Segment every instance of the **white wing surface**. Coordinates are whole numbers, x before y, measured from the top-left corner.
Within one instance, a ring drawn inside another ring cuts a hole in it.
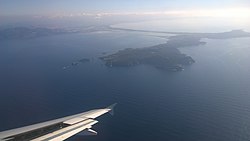
[[[6,131],[0,132],[0,141],[26,141],[30,140],[35,141],[62,141],[76,134],[81,133],[81,135],[95,135],[98,133],[97,132],[91,129],[94,124],[98,123],[98,121],[94,119],[106,113],[110,112],[111,114],[113,113],[113,109],[116,104],[114,104],[106,108],[92,110],[78,114],[57,119],[45,122],[32,125]]]

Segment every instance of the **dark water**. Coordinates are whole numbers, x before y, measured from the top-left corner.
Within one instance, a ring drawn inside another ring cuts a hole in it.
[[[116,102],[118,103],[114,117],[107,115],[99,118],[100,123],[94,126],[100,135],[93,137],[73,137],[72,140],[101,141],[123,141],[154,140],[164,141],[168,140],[175,141],[250,141],[250,62],[250,38],[223,40],[207,40],[207,45],[198,47],[182,48],[181,51],[193,57],[197,62],[191,66],[186,68],[185,71],[173,73],[160,71],[149,66],[140,66],[132,68],[106,68],[102,62],[96,58],[104,52],[110,53],[128,47],[144,47],[166,42],[163,39],[136,33],[107,32],[105,33],[77,34],[48,37],[22,41],[8,41],[0,42],[0,113],[0,130],[5,130],[73,114],[92,109],[104,107]],[[82,58],[91,58],[90,62],[64,70],[62,67]]]

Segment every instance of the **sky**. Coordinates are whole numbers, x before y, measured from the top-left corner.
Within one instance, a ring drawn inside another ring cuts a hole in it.
[[[228,9],[238,8],[250,9],[250,0],[0,0],[0,15],[4,16],[13,15],[46,15],[61,14],[84,13],[82,12],[89,13],[101,13],[106,12],[115,13],[120,12],[118,13],[135,12],[148,12],[169,11],[188,10],[192,10],[196,9],[199,10],[203,9],[205,10],[218,9],[216,10],[225,8]]]

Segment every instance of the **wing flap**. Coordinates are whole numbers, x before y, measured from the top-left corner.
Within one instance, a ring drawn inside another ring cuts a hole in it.
[[[65,121],[63,123],[67,124],[72,125],[85,120],[89,118],[81,117],[75,117],[77,118],[73,118]]]
[[[31,141],[61,141],[66,139],[86,129],[90,129],[93,125],[97,123],[98,121],[90,119],[86,119],[88,120],[85,120],[81,122],[75,124],[65,128],[63,128],[54,132],[48,134],[41,137],[37,138]]]

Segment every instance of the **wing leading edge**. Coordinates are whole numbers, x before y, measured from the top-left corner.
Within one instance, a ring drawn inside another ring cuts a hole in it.
[[[74,135],[79,133],[82,135],[95,135],[98,133],[90,128],[94,125],[99,122],[98,121],[94,119],[104,114],[110,112],[108,113],[113,114],[113,110],[116,104],[114,104],[106,108],[100,109],[96,109],[85,112],[78,114],[61,118],[45,122],[32,125],[15,129],[0,132],[0,141],[24,141],[28,140],[37,141],[62,141]]]

